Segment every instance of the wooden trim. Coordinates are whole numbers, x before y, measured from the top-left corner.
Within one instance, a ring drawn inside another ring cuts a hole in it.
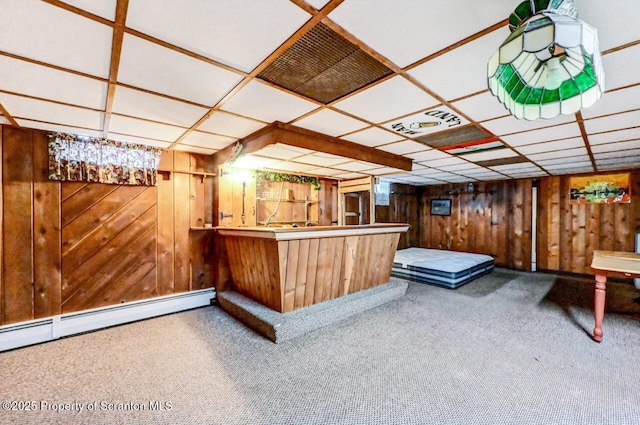
[[[123,40],[129,0],[117,0],[115,20],[113,31],[111,56],[107,95],[103,125],[103,137],[107,137],[108,133],[117,83],[117,79],[121,56]]]
[[[583,140],[593,167],[594,171],[598,171],[596,162],[592,151],[582,115],[579,110],[575,115],[580,131]]]
[[[104,110],[100,109],[83,106],[78,105],[65,102],[53,100],[25,94],[8,91],[0,89],[0,93],[3,93],[19,97],[41,101],[55,104],[59,105],[66,106],[88,110],[96,112],[104,112]],[[29,119],[28,117],[24,119]]]
[[[293,228],[272,228],[218,227],[214,228],[221,236],[248,237],[266,239],[272,239],[278,241],[295,240],[311,238],[330,238],[342,236],[350,236],[379,234],[404,232],[408,229],[409,225],[405,223],[389,223],[385,224],[343,226],[324,226]]]
[[[89,19],[108,26],[113,26],[113,22],[107,19],[71,5],[58,0],[42,0],[42,1],[51,5],[82,16]]]
[[[601,53],[602,56],[609,54],[614,53],[618,51],[623,50],[627,48],[636,46],[636,45],[640,44],[640,40],[635,40],[637,41],[630,42],[607,50],[602,52]]]
[[[0,326],[4,324],[4,279],[3,274],[5,261],[4,256],[4,204],[4,188],[3,165],[4,161],[3,156],[3,135],[5,126],[0,124]]]
[[[11,114],[7,111],[5,107],[0,103],[0,111],[5,118],[7,118],[13,126],[17,127],[21,127],[20,126]]]

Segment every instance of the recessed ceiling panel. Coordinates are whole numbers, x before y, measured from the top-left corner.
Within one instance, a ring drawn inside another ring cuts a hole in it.
[[[640,139],[633,140],[624,142],[619,142],[610,144],[600,145],[592,145],[591,149],[594,154],[598,153],[607,152],[611,152],[611,151],[615,152],[627,150],[632,149],[640,149]]]
[[[26,1],[2,1],[2,25],[0,25],[0,50],[85,73],[104,78],[108,77],[111,54],[112,28],[41,1]]]
[[[343,137],[343,139],[367,146],[374,147],[399,141],[403,139],[403,137],[376,127],[372,127],[353,133],[349,134]]]
[[[593,133],[597,133],[614,130],[627,127],[637,127],[640,123],[640,110],[636,111],[619,114],[587,120],[584,121],[585,128],[589,134]]]
[[[125,115],[186,127],[190,127],[207,113],[208,109],[181,102],[140,91],[120,86],[116,88],[113,106],[113,112]]]
[[[378,149],[388,152],[400,155],[422,151],[430,150],[431,149],[420,143],[415,142],[411,140],[407,140],[399,142],[393,143],[378,147]]]
[[[605,82],[607,90],[611,90],[616,88],[628,86],[638,82],[637,71],[640,67],[640,44],[635,46],[616,51],[602,56],[602,61],[605,71]]]
[[[317,108],[318,105],[296,96],[269,86],[269,85],[256,81],[252,81],[236,93],[222,105],[222,109],[269,123],[276,121],[288,122]]]
[[[606,92],[596,104],[589,108],[583,109],[581,112],[583,118],[587,119],[634,109],[638,109],[640,106],[638,99],[640,99],[640,85],[633,87]]]
[[[555,141],[540,143],[533,144],[524,146],[520,146],[516,149],[522,154],[528,155],[552,151],[556,151],[561,150],[582,147],[586,146],[581,136],[575,138]]]
[[[115,18],[116,6],[117,0],[103,0],[99,1],[93,0],[62,0],[63,2],[109,20],[114,22]]]
[[[608,143],[640,139],[640,126],[628,129],[612,131],[598,134],[589,134],[589,141],[591,145]]]
[[[84,128],[95,130],[101,130],[103,123],[103,113],[78,107],[75,107],[2,93],[0,93],[0,102],[9,113],[13,117],[53,124]]]
[[[571,157],[587,155],[587,151],[585,147],[581,147],[579,148],[566,149],[558,151],[547,152],[536,154],[532,154],[527,156],[530,160],[535,161],[557,158],[569,158]]]
[[[494,134],[498,136],[526,131],[563,124],[576,120],[574,115],[561,115],[552,119],[541,119],[533,121],[519,120],[510,115],[505,117],[483,122],[482,126]]]
[[[118,81],[126,84],[198,103],[205,106],[215,106],[219,100],[241,81],[242,76],[178,52],[125,33],[123,43],[118,76]]]
[[[233,143],[236,139],[228,137],[196,131],[192,131],[189,135],[182,140],[181,144],[205,148],[207,149],[218,150],[223,148]]]
[[[515,7],[507,2],[482,2],[470,1],[431,2],[427,4],[413,0],[376,1],[366,0],[349,0],[340,4],[328,17],[343,27],[348,29],[352,34],[399,66],[403,67],[451,45],[451,40],[461,40],[507,18]]]
[[[403,77],[398,76],[373,86],[367,90],[349,97],[334,104],[335,108],[363,118],[374,123],[378,123],[432,107],[441,103]]]
[[[185,132],[184,128],[167,125],[113,114],[111,118],[109,129],[112,132],[123,134],[164,141],[172,142],[176,140]]]
[[[76,135],[94,137],[102,137],[102,130],[95,130],[78,127],[69,126],[46,123],[21,119],[16,119],[17,123],[22,127],[42,130],[54,132],[74,134]],[[7,119],[6,122],[2,122],[4,118],[0,116],[0,123],[7,124],[11,124]]]
[[[258,121],[219,111],[217,111],[212,113],[210,117],[201,124],[198,128],[200,130],[236,138],[244,137],[252,133],[265,126],[266,125]]]
[[[107,83],[96,79],[89,78],[20,60],[0,55],[0,88],[3,90],[60,102],[96,109],[104,109],[106,100]]]
[[[505,136],[501,138],[508,144],[514,147],[553,140],[577,137],[581,135],[580,128],[577,123],[569,123],[567,124],[554,126],[537,130]]]
[[[185,1],[130,0],[127,18],[127,26],[191,51],[246,72],[251,71],[291,36],[311,16],[291,2],[243,0]]]
[[[257,77],[271,83],[308,97],[324,104],[329,103],[391,74],[391,70],[350,42],[320,22],[306,33],[260,73]]]
[[[504,27],[483,36],[474,42],[469,43],[435,58],[409,71],[409,74],[439,95],[448,100],[456,99],[488,88],[487,77],[487,61],[509,35],[508,29]]]
[[[334,111],[329,109],[324,109],[293,123],[297,126],[332,136],[339,136],[343,134],[353,132],[368,126],[368,124],[364,122]]]
[[[503,104],[498,101],[498,98],[494,97],[490,92],[486,92],[463,99],[454,103],[453,106],[461,111],[474,120],[478,121],[482,121],[510,115],[509,111],[505,108]]]
[[[404,156],[406,156],[413,159],[418,162],[438,159],[449,158],[452,156],[435,149],[413,153],[409,153]]]

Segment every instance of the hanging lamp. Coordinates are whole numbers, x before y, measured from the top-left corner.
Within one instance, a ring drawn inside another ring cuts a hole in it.
[[[508,19],[511,33],[488,61],[488,84],[491,92],[518,119],[535,120],[541,118],[550,119],[562,114],[574,114],[584,108],[590,107],[601,97],[604,90],[604,72],[599,51],[597,29],[578,19],[572,0],[527,0],[520,3]]]

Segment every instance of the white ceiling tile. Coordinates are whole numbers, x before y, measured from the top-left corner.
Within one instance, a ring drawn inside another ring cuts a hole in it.
[[[343,173],[345,174],[340,174],[333,176],[340,179],[354,179],[364,177],[366,176],[366,174],[358,173]]]
[[[353,132],[369,125],[362,121],[355,119],[343,114],[328,109],[324,109],[295,122],[296,126],[315,131],[332,136],[338,136],[347,133]]]
[[[575,174],[584,173],[591,173],[594,171],[592,166],[588,166],[586,167],[568,167],[563,169],[549,170],[549,173],[552,175]]]
[[[280,143],[266,146],[266,147],[259,150],[259,155],[266,157],[280,159],[284,160],[288,160],[312,153],[310,150],[287,145],[279,144]]]
[[[0,27],[0,50],[66,68],[105,78],[108,77],[111,54],[112,28],[63,9],[41,1],[29,0],[2,2],[2,15],[3,23]]]
[[[91,13],[99,16],[111,21],[115,20],[116,5],[117,0],[102,0],[98,1],[94,0],[62,0],[63,2],[84,10]]]
[[[589,135],[588,140],[591,145],[601,144],[638,139],[640,139],[640,126],[634,128],[622,130],[607,132],[599,134],[593,134]]]
[[[319,10],[327,4],[329,3],[329,0],[307,0],[305,1],[316,9]]]
[[[414,0],[349,0],[340,4],[328,17],[368,45],[399,66],[403,67],[451,45],[453,40],[461,40],[492,25],[508,17],[513,10],[512,6],[503,2],[468,2],[464,1],[446,2],[429,2],[428,7]],[[509,34],[505,27],[504,39]]]
[[[474,120],[481,121],[506,116],[511,114],[500,101],[489,92],[485,92],[453,103],[453,106],[461,111]]]
[[[461,171],[460,174],[466,175],[472,177],[473,177],[479,180],[490,178],[504,178],[504,175],[490,170],[485,170],[487,171],[481,172]]]
[[[209,119],[205,120],[197,129],[210,132],[237,138],[244,137],[264,127],[266,125],[254,120],[219,111],[212,113]]]
[[[173,149],[177,151],[181,151],[193,153],[206,155],[210,155],[216,152],[216,150],[199,147],[192,146],[180,144],[179,144],[173,147]]]
[[[0,124],[10,125],[11,124],[9,120],[5,117],[1,115],[0,116]]]
[[[405,140],[400,142],[389,144],[382,146],[378,146],[377,149],[396,154],[401,155],[417,152],[419,151],[432,150],[432,149],[420,143],[409,140]]]
[[[426,173],[411,173],[419,177],[424,178],[428,177],[443,180],[445,180],[449,178],[455,178],[459,176],[459,174],[451,173],[439,170],[433,170],[438,172],[433,172],[428,174]]]
[[[564,162],[566,163],[546,165],[543,167],[550,172],[555,172],[558,170],[568,170],[576,168],[580,168],[582,169],[591,167],[591,161],[571,161],[570,163]]]
[[[349,159],[342,157],[325,153],[317,152],[312,154],[303,156],[296,158],[296,161],[299,162],[319,166],[331,166],[349,161]]]
[[[109,132],[107,136],[108,139],[126,142],[129,143],[134,143],[151,146],[162,148],[168,148],[171,144],[171,142],[162,141],[129,135],[120,134],[112,132]]]
[[[222,109],[228,111],[260,120],[269,123],[276,121],[288,122],[317,108],[318,105],[265,84],[256,81],[252,81],[241,89],[222,105]]]
[[[491,150],[475,153],[467,154],[463,157],[468,160],[474,162],[483,161],[495,159],[514,157],[518,156],[518,153],[512,150],[507,148],[502,148],[504,149]]]
[[[584,122],[587,133],[591,134],[614,130],[622,128],[636,127],[640,121],[640,110],[636,111],[630,112],[586,120]]]
[[[107,83],[96,79],[89,78],[20,60],[0,55],[0,81],[2,81],[2,90],[8,91],[60,102],[96,109],[104,109],[106,101]]]
[[[535,130],[501,137],[503,141],[513,147],[554,140],[570,138],[581,136],[580,128],[576,122]]]
[[[116,88],[113,105],[113,112],[115,113],[186,127],[190,127],[206,114],[210,110],[200,107],[140,91],[119,86]]]
[[[640,148],[640,139],[635,139],[637,140],[633,140],[627,141],[601,145],[591,145],[591,149],[594,154],[599,153],[613,151],[622,151],[632,149],[636,149]]]
[[[555,141],[539,143],[532,144],[524,146],[520,146],[516,149],[522,154],[527,155],[538,153],[561,150],[580,147],[585,147],[584,141],[581,136],[575,138],[567,139]]]
[[[619,158],[604,158],[595,160],[598,167],[601,165],[620,165],[621,169],[622,166],[631,167],[636,167],[640,162],[640,155],[631,156]]]
[[[587,151],[585,147],[579,148],[566,149],[557,151],[540,153],[538,154],[532,154],[527,156],[529,160],[536,161],[557,158],[566,158],[570,157],[577,156],[587,155]]]
[[[640,67],[640,45],[637,45],[607,54],[602,56],[602,61],[605,72],[605,86],[608,91],[616,88],[627,86],[638,82],[637,71]]]
[[[606,92],[592,107],[584,109],[580,112],[585,120],[586,119],[625,111],[640,108],[640,85],[628,88],[616,90],[611,92]]]
[[[110,121],[109,130],[112,132],[146,138],[172,142],[178,139],[185,131],[185,129],[168,125],[117,115],[113,115]]]
[[[640,30],[634,25],[620,25],[621,20],[628,22],[636,22],[640,21],[640,9],[636,0],[615,0],[615,3],[598,1],[599,0],[581,0],[574,3],[579,13],[578,18],[598,29],[599,45],[601,51],[607,50],[640,39]]]
[[[604,159],[615,158],[636,157],[640,155],[640,146],[639,148],[621,151],[615,151],[598,153],[594,153],[594,158],[596,161]]]
[[[452,155],[447,154],[436,149],[430,149],[432,150],[420,151],[422,152],[409,153],[404,156],[406,156],[413,159],[418,162],[448,158],[450,158]]]
[[[331,168],[321,167],[317,168],[316,168],[309,170],[309,173],[315,175],[324,176],[328,176],[330,177],[335,176],[339,174],[344,174],[344,171]]]
[[[376,127],[372,127],[364,130],[349,134],[342,137],[343,139],[367,146],[374,147],[398,141],[403,139],[403,137],[388,131]]]
[[[410,175],[429,176],[434,176],[443,173],[443,171],[438,169],[430,168],[423,166],[424,168],[416,170],[412,170],[410,174]]]
[[[460,157],[453,156],[436,160],[429,161],[429,166],[435,168],[449,165],[470,164],[469,162],[459,158]]]
[[[373,169],[367,171],[367,173],[377,176],[395,174],[401,172],[401,170],[391,167],[382,167]]]
[[[409,74],[427,87],[446,99],[450,100],[488,89],[488,84],[486,71],[488,60],[508,36],[510,32],[503,27],[479,38],[473,42],[462,46],[435,58],[409,71]]]
[[[2,93],[0,93],[0,102],[14,119],[21,118],[29,120],[48,122],[50,123],[97,130],[101,130],[103,123],[103,113],[78,107],[67,106],[54,103]]]
[[[485,170],[484,168],[468,162],[466,162],[461,164],[444,166],[440,166],[439,169],[446,171],[452,171],[459,172],[465,171],[465,173],[470,170]]]
[[[494,166],[490,167],[492,170],[500,172],[515,172],[526,171],[541,170],[538,166],[532,163],[528,162],[523,162],[525,163],[507,164]]]
[[[237,139],[228,137],[196,131],[193,131],[182,140],[181,144],[215,150],[221,149],[233,143]]]
[[[445,179],[445,181],[452,183],[460,183],[477,181],[476,179],[471,177],[465,176],[458,176],[454,177],[450,177]]]
[[[349,171],[364,171],[374,169],[379,167],[379,165],[364,162],[360,161],[353,161],[335,165],[334,168]]]
[[[251,71],[291,36],[311,16],[294,4],[284,1],[228,0],[205,1],[139,0],[130,0],[127,16],[127,26],[191,51],[246,72]]]
[[[551,159],[534,161],[541,166],[546,167],[549,165],[564,164],[568,163],[566,158],[555,158]],[[585,162],[585,161],[590,163],[590,159],[588,155],[575,155],[571,157],[571,162]]]
[[[198,103],[207,106],[215,106],[219,100],[241,81],[242,76],[186,55],[125,33],[124,37],[118,74],[118,81],[126,84]]]
[[[623,170],[629,168],[629,165],[617,163],[612,163],[610,164],[598,164],[598,171],[606,171],[619,170]]]
[[[334,104],[336,108],[374,123],[380,123],[398,117],[416,112],[440,104],[440,102],[429,95],[424,91],[401,76],[396,76],[355,95]]]
[[[21,127],[36,129],[54,132],[73,134],[82,136],[97,137],[102,137],[102,131],[70,126],[59,125],[21,119],[15,119]],[[0,123],[5,124],[10,124],[10,122],[2,117],[0,117]]]
[[[547,127],[554,126],[570,122],[575,120],[575,115],[562,115],[549,120],[545,119],[541,119],[533,121],[519,120],[509,114],[509,116],[488,121],[483,122],[482,126],[494,134],[498,136]]]

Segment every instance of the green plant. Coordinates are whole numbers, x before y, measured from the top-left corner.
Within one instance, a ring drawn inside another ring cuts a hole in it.
[[[320,190],[321,184],[319,180],[315,177],[309,176],[295,175],[283,173],[279,173],[266,171],[256,171],[256,181],[259,186],[263,181],[276,182],[282,182],[284,181],[293,183],[308,184],[316,190]]]

